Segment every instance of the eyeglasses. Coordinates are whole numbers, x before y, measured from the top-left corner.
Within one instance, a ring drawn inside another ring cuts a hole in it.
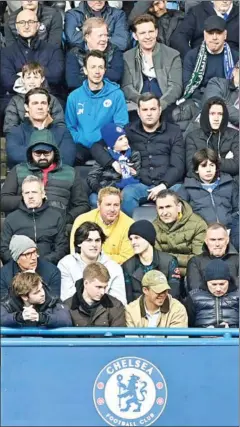
[[[31,20],[27,21],[23,20],[21,21],[17,21],[16,23],[21,26],[24,26],[29,25],[27,26],[34,25],[36,23],[38,23],[38,21]]]
[[[47,157],[51,155],[52,153],[52,151],[49,152],[45,151],[35,151],[33,152],[35,156],[40,158],[43,154],[44,157]]]
[[[37,249],[31,252],[29,252],[25,254],[21,254],[21,255],[24,259],[28,259],[29,260],[33,258],[33,256],[38,256],[39,254],[38,255],[38,251]]]

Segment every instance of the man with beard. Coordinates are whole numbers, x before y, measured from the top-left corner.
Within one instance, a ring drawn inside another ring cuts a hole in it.
[[[49,112],[50,106],[51,98],[47,90],[43,88],[32,88],[25,96],[25,121],[18,126],[14,126],[7,135],[6,139],[6,143],[8,166],[10,168],[22,162],[26,161],[26,154],[28,145],[33,131],[37,129],[45,135],[49,141],[54,141],[59,148],[60,154],[64,163],[71,166],[74,164],[76,153],[76,147],[70,134],[66,127],[61,124],[55,123]]]

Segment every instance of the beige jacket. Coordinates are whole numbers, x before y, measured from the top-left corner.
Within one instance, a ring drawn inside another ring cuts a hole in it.
[[[168,297],[165,301],[162,307],[160,307],[161,315],[158,322],[157,327],[162,328],[172,328],[170,327],[183,328],[188,327],[188,318],[186,310],[184,306],[179,301],[175,299],[169,294]],[[125,308],[126,323],[127,327],[148,327],[148,320],[146,314],[144,303],[144,297],[140,296],[138,299],[128,304]]]

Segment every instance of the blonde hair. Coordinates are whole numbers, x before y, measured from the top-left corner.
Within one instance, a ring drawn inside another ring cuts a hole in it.
[[[98,262],[95,262],[88,264],[85,268],[83,272],[83,280],[94,281],[92,280],[97,279],[101,282],[104,283],[108,283],[109,279],[110,281],[110,276],[109,272],[106,267],[102,264]]]
[[[32,272],[19,272],[21,273],[17,273],[13,279],[12,284],[12,288],[17,296],[26,296],[35,288],[39,285],[39,282],[42,282],[42,278],[36,273]]]
[[[103,18],[99,17],[90,17],[92,18],[88,18],[84,23],[82,29],[83,38],[85,39],[86,35],[90,35],[93,29],[94,28],[98,28],[104,26],[108,29],[108,28],[107,24]]]
[[[40,187],[42,192],[44,191],[44,184],[42,180],[38,177],[34,175],[29,175],[23,180],[22,185],[22,190],[23,192],[23,187],[25,183],[37,182],[38,183]]]
[[[101,204],[105,196],[114,195],[119,197],[121,203],[122,198],[121,193],[119,189],[114,187],[104,187],[106,188],[102,188],[98,193],[98,203]]]

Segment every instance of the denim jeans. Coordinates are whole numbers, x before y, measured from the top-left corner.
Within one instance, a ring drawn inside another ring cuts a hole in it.
[[[90,205],[93,209],[97,208],[97,201],[98,197],[97,193],[91,193],[89,197],[89,201]]]

